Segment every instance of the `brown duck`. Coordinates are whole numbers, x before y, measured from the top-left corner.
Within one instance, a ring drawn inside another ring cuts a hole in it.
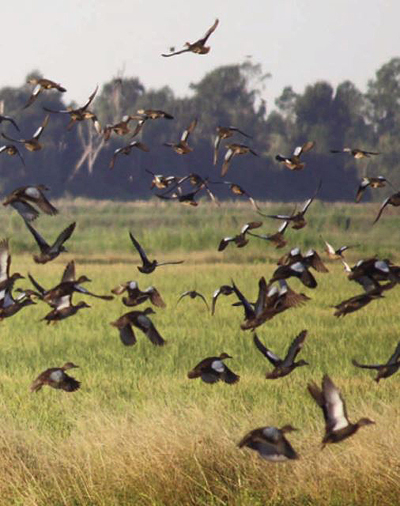
[[[278,154],[275,158],[277,161],[283,163],[288,169],[296,171],[304,169],[305,163],[300,161],[300,156],[305,153],[311,150],[315,145],[315,141],[308,141],[301,146],[296,147],[291,157],[286,157]]]
[[[377,372],[377,377],[374,379],[378,384],[381,379],[387,378],[393,375],[398,371],[400,367],[400,363],[399,359],[400,355],[400,342],[399,342],[393,354],[385,364],[371,365],[367,365],[361,364],[354,359],[352,361],[353,365],[360,368],[376,370]]]
[[[363,149],[345,147],[345,148],[339,150],[334,149],[329,151],[334,154],[341,153],[346,153],[352,156],[352,157],[356,159],[369,158],[373,156],[379,155],[381,153],[376,152],[361,150]]]
[[[244,225],[238,235],[229,237],[224,237],[220,242],[218,247],[218,251],[222,251],[226,249],[227,245],[232,242],[237,246],[235,247],[241,248],[247,245],[249,241],[246,237],[246,235],[249,231],[262,226],[262,222],[249,222]]]
[[[385,199],[380,208],[377,216],[373,223],[374,224],[378,221],[381,215],[385,208],[389,205],[396,207],[400,206],[400,192],[398,192]]]
[[[26,226],[33,236],[40,250],[40,255],[32,255],[35,262],[40,264],[44,264],[56,258],[63,252],[67,251],[64,244],[71,236],[74,231],[76,225],[75,221],[62,231],[52,245],[48,244],[44,238],[33,227],[29,222],[25,221]]]
[[[253,138],[242,131],[238,128],[233,126],[226,127],[218,126],[217,129],[217,134],[215,138],[214,145],[214,155],[213,162],[216,166],[218,155],[218,149],[221,141],[226,139],[232,137],[236,132],[239,133],[247,138]]]
[[[329,376],[325,374],[322,381],[322,388],[320,389],[315,382],[308,383],[308,390],[311,395],[320,408],[322,409],[325,421],[325,434],[322,443],[322,450],[328,443],[337,443],[351,436],[357,432],[360,427],[376,423],[368,418],[361,418],[357,423],[351,423],[348,418],[345,402],[339,390],[332,381]]]
[[[48,90],[55,89],[61,93],[68,91],[58,83],[48,79],[44,78],[30,78],[27,82],[30,84],[36,85],[35,86],[26,105],[22,108],[25,109],[27,108],[35,102],[41,92]]]
[[[194,130],[197,124],[197,119],[194,119],[189,126],[183,133],[180,140],[176,143],[167,142],[162,145],[169,147],[172,147],[174,151],[178,154],[182,155],[187,154],[193,151],[193,148],[189,146],[188,141],[189,136]]]
[[[110,169],[113,169],[114,167],[117,156],[122,154],[126,156],[130,154],[133,148],[136,148],[142,150],[140,151],[148,152],[150,151],[148,147],[144,144],[138,141],[133,141],[127,145],[117,149],[114,152],[111,160],[109,166]]]
[[[157,267],[165,265],[171,265],[180,264],[185,261],[180,261],[164,262],[160,263],[156,260],[150,261],[147,256],[145,252],[141,246],[130,231],[129,235],[134,246],[138,252],[141,258],[142,262],[142,266],[137,267],[139,271],[143,273],[148,274],[154,271]]]
[[[128,281],[122,284],[121,284],[114,288],[111,292],[117,295],[120,295],[126,291],[128,293],[128,297],[123,297],[122,300],[124,305],[131,307],[139,305],[145,302],[149,301],[157,307],[163,308],[167,307],[159,292],[154,286],[150,286],[143,291],[139,289],[138,283],[135,281]]]
[[[185,44],[186,48],[178,51],[174,51],[174,48],[171,48],[171,52],[168,54],[162,54],[163,57],[169,57],[187,52],[192,52],[196,54],[200,54],[201,55],[206,54],[210,51],[210,47],[205,45],[210,35],[214,32],[218,25],[219,21],[220,20],[216,19],[213,25],[209,29],[204,36],[193,43],[186,42]]]
[[[44,129],[47,125],[49,121],[49,115],[47,115],[44,120],[41,126],[38,128],[30,139],[15,139],[10,137],[3,133],[1,134],[4,138],[10,141],[19,143],[23,144],[26,149],[32,152],[36,151],[41,150],[43,146],[39,141],[41,135]]]
[[[248,146],[242,144],[232,143],[225,146],[227,149],[222,166],[221,173],[221,177],[224,177],[229,169],[230,163],[233,157],[238,155],[242,155],[250,153],[254,155],[254,156],[258,156],[258,154]]]
[[[136,342],[136,337],[131,326],[134,326],[140,330],[146,335],[153,345],[162,346],[166,344],[166,342],[159,333],[154,325],[148,316],[150,314],[155,314],[152,308],[147,308],[143,311],[132,311],[123,315],[115,321],[110,323],[114,327],[118,328],[122,343],[127,346],[133,346]]]
[[[189,379],[201,378],[204,382],[212,384],[221,380],[228,384],[233,384],[239,381],[240,377],[233,372],[225,365],[224,360],[232,357],[226,353],[221,353],[220,356],[209,357],[203,360],[194,367],[188,374]]]
[[[247,447],[258,452],[259,456],[264,459],[271,462],[280,462],[290,460],[298,459],[299,456],[285,436],[285,434],[297,430],[290,425],[286,425],[279,429],[276,427],[270,426],[254,429],[247,433],[238,444],[239,448]]]
[[[44,194],[49,188],[42,184],[35,186],[26,186],[15,189],[12,193],[7,196],[3,202],[3,206],[11,205],[23,218],[27,222],[32,221],[38,217],[40,213],[31,204],[35,204],[40,210],[49,215],[53,216],[58,214],[58,210],[51,204]]]
[[[50,368],[41,373],[35,380],[32,384],[30,388],[31,392],[38,392],[45,385],[49,386],[56,389],[61,389],[68,392],[73,392],[79,389],[81,383],[74,378],[68,375],[65,371],[74,368],[80,367],[71,362],[66,362],[62,367]]]

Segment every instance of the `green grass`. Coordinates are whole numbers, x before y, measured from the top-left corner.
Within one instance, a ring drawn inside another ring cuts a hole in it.
[[[135,278],[143,289],[152,284],[160,291],[168,307],[151,318],[168,345],[155,348],[139,330],[135,347],[124,347],[110,323],[128,310],[118,297],[110,303],[90,298],[91,307],[52,327],[39,321],[50,309],[40,302],[1,322],[2,359],[0,369],[0,449],[0,505],[244,505],[395,504],[399,495],[400,433],[399,375],[375,384],[372,373],[352,367],[351,357],[370,364],[388,360],[398,341],[400,290],[394,289],[362,310],[341,319],[334,318],[332,305],[362,290],[347,280],[340,263],[327,262],[330,274],[316,274],[318,287],[311,291],[295,280],[290,285],[313,298],[304,307],[288,310],[257,330],[259,336],[277,355],[284,355],[292,339],[304,328],[309,332],[301,356],[311,364],[278,381],[266,381],[264,373],[272,367],[253,346],[251,333],[241,331],[242,309],[230,307],[235,298],[220,296],[214,318],[207,311],[202,301],[184,298],[176,308],[177,298],[183,291],[196,288],[210,300],[214,289],[233,280],[252,301],[256,296],[259,277],[271,278],[276,259],[290,247],[279,251],[256,239],[242,250],[229,246],[223,254],[215,251],[221,237],[237,233],[244,222],[257,219],[249,206],[235,205],[216,208],[202,204],[196,210],[178,206],[82,202],[60,202],[61,215],[56,218],[41,217],[36,224],[45,236],[55,236],[64,225],[77,220],[77,231],[67,245],[69,253],[44,266],[34,264],[24,250],[34,251],[32,239],[18,217],[3,209],[3,236],[11,236],[12,271],[31,272],[46,288],[57,284],[67,261],[75,257],[78,276],[83,273],[93,280],[89,288],[96,293],[108,293],[116,284]],[[372,230],[376,206],[329,205],[318,203],[310,209],[309,225],[301,232],[289,231],[290,246],[323,248],[320,234],[335,245],[360,243],[360,247],[349,252],[349,263],[376,253],[396,260],[399,237],[395,210],[390,210]],[[378,423],[362,429],[354,438],[320,452],[319,445],[324,430],[322,414],[306,391],[307,381],[319,381],[327,372],[344,393],[351,421],[367,415]],[[240,450],[235,446],[246,431],[261,425],[284,425],[289,423],[300,429],[289,438],[302,457],[298,462],[275,465],[264,462],[249,450]],[[187,380],[187,372],[202,359],[224,351],[234,357],[227,363],[241,377],[238,385],[207,385],[198,380]],[[42,370],[71,360],[81,366],[70,373],[82,382],[80,391],[70,394],[46,388],[36,394],[29,393],[29,385]],[[151,276],[137,272],[138,257],[129,241],[128,230],[132,230],[152,258],[186,259],[183,265],[158,268]],[[288,204],[264,207],[270,212],[291,210]],[[276,223],[265,219],[262,233],[273,232]],[[347,222],[342,216],[351,217],[350,229]],[[23,280],[17,286],[29,286]]]

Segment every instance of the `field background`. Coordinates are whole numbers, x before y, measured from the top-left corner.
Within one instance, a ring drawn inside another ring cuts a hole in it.
[[[264,223],[259,233],[273,233],[281,222],[258,217],[248,203],[223,204],[219,209],[203,200],[197,209],[162,203],[126,203],[65,200],[55,202],[61,214],[54,218],[40,216],[35,225],[49,241],[72,221],[77,221],[77,229],[66,247],[70,251],[45,266],[35,265],[31,257],[36,247],[20,216],[8,209],[1,209],[2,237],[10,237],[13,272],[30,273],[47,288],[57,284],[67,261],[75,259],[78,273],[93,279],[88,288],[96,293],[107,293],[120,282],[136,279],[142,289],[154,284],[167,302],[167,309],[157,309],[152,320],[168,344],[162,348],[154,347],[139,330],[135,347],[124,347],[110,322],[129,310],[118,297],[111,302],[87,298],[92,307],[52,327],[40,322],[49,308],[40,302],[1,322],[0,411],[0,505],[284,505],[397,504],[400,496],[400,427],[399,374],[376,385],[373,373],[352,367],[351,358],[367,363],[384,363],[392,353],[399,340],[399,288],[360,311],[337,320],[331,306],[362,291],[359,286],[348,281],[340,263],[327,261],[329,274],[316,274],[318,287],[311,291],[295,279],[290,285],[313,298],[304,307],[289,310],[259,328],[257,334],[277,355],[284,355],[292,339],[305,328],[309,334],[300,356],[311,364],[280,380],[268,381],[263,378],[270,365],[254,347],[250,333],[239,330],[243,310],[231,307],[235,297],[219,297],[214,318],[208,313],[202,301],[185,298],[176,308],[177,297],[185,290],[197,289],[210,301],[214,289],[233,280],[251,301],[256,297],[259,277],[271,278],[277,258],[291,247],[314,248],[322,253],[324,238],[336,246],[359,245],[347,253],[349,264],[375,254],[399,262],[398,210],[388,207],[378,224],[372,227],[379,204],[349,205],[314,202],[307,215],[309,225],[301,231],[287,230],[288,246],[281,251],[254,237],[243,250],[230,245],[223,253],[216,252],[220,238],[238,233],[244,222],[260,219]],[[377,425],[363,428],[353,439],[319,451],[324,429],[322,414],[306,391],[307,381],[319,381],[327,372],[345,395],[351,421],[365,415],[375,420]],[[266,463],[250,450],[239,450],[235,445],[248,430],[265,425],[281,426],[289,423],[300,429],[289,437],[302,459],[280,465]],[[225,351],[234,357],[226,363],[241,376],[238,385],[209,385],[187,378],[187,372],[202,359]],[[71,394],[46,388],[36,394],[30,394],[29,385],[44,368],[60,366],[68,360],[80,365],[71,374],[82,382],[80,391]],[[153,259],[185,260],[184,265],[161,267],[149,276],[137,272],[138,258],[127,234],[130,229]],[[292,204],[262,204],[264,212],[291,213]],[[28,287],[30,282],[21,279],[17,286]]]

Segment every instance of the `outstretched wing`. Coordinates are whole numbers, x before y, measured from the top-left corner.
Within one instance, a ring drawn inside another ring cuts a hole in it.
[[[76,224],[76,222],[71,223],[67,228],[62,231],[56,240],[52,248],[58,250],[63,244],[65,242],[70,238],[75,228]]]
[[[33,236],[39,247],[42,253],[48,250],[50,246],[49,245],[41,235],[31,226],[29,222],[25,221],[26,226]]]

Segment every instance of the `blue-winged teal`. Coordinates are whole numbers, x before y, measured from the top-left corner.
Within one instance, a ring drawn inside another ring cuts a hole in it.
[[[308,390],[311,395],[320,408],[322,409],[325,421],[325,434],[321,444],[323,449],[327,443],[337,443],[351,436],[357,432],[359,428],[365,425],[376,423],[368,418],[361,418],[358,422],[354,424],[349,421],[347,414],[346,406],[343,398],[339,390],[332,381],[329,376],[325,374],[322,381],[322,388],[320,389],[315,382],[308,383]]]
[[[210,35],[214,32],[218,25],[219,21],[217,18],[214,23],[211,27],[206,33],[203,37],[193,43],[186,42],[185,44],[186,48],[178,51],[174,51],[174,48],[171,48],[171,53],[167,54],[162,54],[163,57],[168,57],[181,54],[187,52],[192,52],[196,54],[200,54],[201,55],[206,54],[210,51],[210,47],[205,45]]]
[[[296,459],[300,458],[299,456],[285,436],[286,433],[296,431],[296,429],[289,424],[281,428],[270,426],[262,427],[252,430],[246,434],[238,444],[239,448],[247,447],[258,452],[259,456],[266,460],[273,462],[278,462]]]
[[[41,373],[35,380],[32,384],[30,388],[31,392],[38,392],[45,385],[49,386],[56,389],[61,389],[68,392],[73,392],[79,389],[81,383],[74,378],[65,373],[65,371],[74,368],[80,367],[71,362],[66,362],[62,367],[50,368]]]
[[[215,383],[221,380],[228,384],[233,384],[238,382],[240,377],[230,370],[223,361],[224,360],[232,357],[226,353],[221,353],[220,356],[215,356],[206,358],[196,365],[188,374],[189,379],[201,378],[205,383]]]
[[[301,146],[296,147],[291,157],[288,157],[280,155],[276,155],[275,159],[279,162],[283,163],[288,169],[296,171],[304,169],[305,163],[300,161],[300,156],[305,153],[311,150],[315,145],[315,141],[308,141]]]
[[[150,286],[143,291],[139,289],[138,283],[135,281],[127,281],[111,290],[111,292],[117,295],[120,295],[126,291],[127,291],[129,297],[123,297],[122,300],[124,305],[131,307],[142,304],[143,303],[149,301],[157,307],[163,308],[167,307],[159,292],[154,286]]]
[[[252,138],[252,137],[242,131],[238,128],[233,126],[228,127],[224,127],[218,126],[217,129],[217,134],[215,138],[214,145],[214,156],[213,161],[214,165],[216,165],[218,156],[218,150],[221,140],[223,140],[232,137],[236,132],[239,133],[248,138]]]
[[[267,379],[277,379],[288,375],[296,368],[301,366],[310,365],[304,360],[302,360],[295,362],[296,357],[302,348],[307,334],[307,330],[303,330],[292,342],[284,359],[282,359],[277,356],[260,341],[255,332],[253,335],[253,341],[257,348],[271,363],[274,367],[273,371],[265,374]]]
[[[393,354],[385,364],[377,365],[367,365],[361,364],[354,359],[352,361],[353,365],[360,368],[376,370],[378,373],[375,379],[376,382],[379,383],[380,379],[388,378],[394,374],[398,371],[400,367],[400,363],[399,359],[400,355],[400,342],[399,342]]]
[[[180,261],[164,262],[160,263],[156,260],[150,261],[149,260],[145,252],[141,246],[130,231],[129,235],[132,242],[134,246],[138,252],[141,258],[142,262],[142,266],[137,267],[139,271],[143,273],[148,274],[154,271],[157,267],[165,265],[171,265],[180,264],[185,261]]]
[[[132,329],[132,325],[139,329],[146,335],[153,345],[162,346],[166,344],[166,342],[159,333],[154,325],[148,316],[150,314],[156,314],[151,308],[147,308],[143,311],[132,311],[123,315],[115,321],[110,323],[114,327],[118,328],[122,343],[127,346],[133,346],[136,342],[136,337]]]
[[[67,251],[64,244],[71,236],[74,231],[76,225],[75,221],[62,231],[52,245],[48,244],[44,238],[34,229],[32,225],[26,221],[25,222],[27,227],[33,236],[40,249],[40,254],[33,256],[35,262],[41,264],[46,263],[54,259],[60,255],[60,253]]]
[[[41,126],[38,128],[30,139],[14,139],[3,133],[2,132],[2,136],[6,139],[10,141],[19,143],[23,144],[26,149],[33,152],[36,151],[41,150],[43,146],[39,141],[41,135],[44,129],[47,125],[49,121],[49,115],[47,115],[44,120]]]
[[[44,78],[31,78],[27,81],[29,85],[30,84],[36,85],[35,86],[27,103],[22,109],[25,109],[34,103],[34,102],[42,91],[46,90],[55,89],[60,92],[66,92],[67,90],[58,83],[48,79]]]

